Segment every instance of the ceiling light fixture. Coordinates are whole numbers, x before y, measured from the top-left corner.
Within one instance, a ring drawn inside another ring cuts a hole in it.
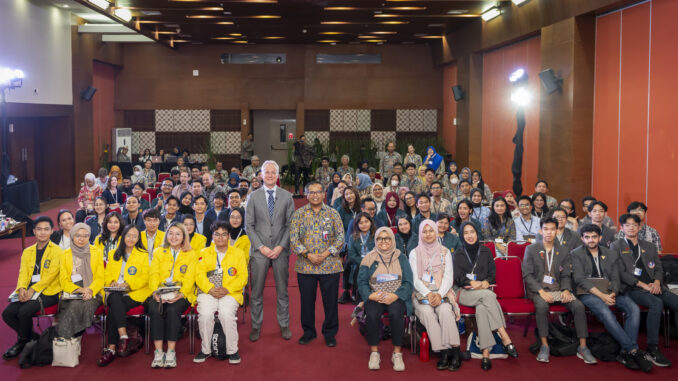
[[[486,10],[481,14],[481,18],[486,22],[487,22],[497,17],[501,14],[499,7],[495,6],[492,7]]]
[[[223,16],[219,15],[186,15],[186,18],[191,19],[207,19],[220,18],[224,18]]]
[[[517,6],[519,6],[524,3],[530,0],[512,0],[513,3]]]
[[[356,10],[360,8],[355,7],[325,7],[324,10],[329,11],[341,11]]]
[[[390,7],[385,9],[390,10],[407,11],[414,10],[425,10],[428,8],[424,6],[415,7],[417,6],[404,6],[402,7]]]
[[[321,24],[324,25],[343,25],[354,24],[354,22],[340,21],[322,21]]]
[[[365,39],[373,39],[377,38],[376,36],[372,35],[359,35],[358,38]]]
[[[111,4],[106,0],[88,0],[88,2],[104,10],[107,10],[110,6]]]
[[[318,40],[315,42],[322,43],[336,43],[341,41],[338,40]]]
[[[248,42],[249,41],[239,40],[234,40],[236,41],[231,41],[232,43],[247,44]]]
[[[454,10],[450,10],[446,13],[452,15],[456,15],[468,13],[468,10],[456,9],[452,9]]]
[[[115,16],[125,21],[125,22],[129,22],[132,18],[132,15],[129,9],[121,8],[116,8],[114,12]]]
[[[381,13],[383,14],[376,14],[372,15],[375,17],[382,18],[388,18],[401,17],[404,15],[394,14],[385,14]]]
[[[362,40],[363,42],[374,43],[382,43],[386,41],[387,40],[379,39],[370,39],[366,40]]]
[[[396,34],[399,32],[393,31],[377,31],[373,32],[370,32],[370,34],[381,35],[387,35]]]
[[[235,37],[230,37],[224,36],[222,37],[212,37],[213,40],[233,40],[237,38]]]
[[[409,24],[409,21],[381,21],[383,22],[378,22],[379,24],[392,25],[396,25]]]
[[[424,36],[419,36],[419,38],[434,39],[439,39],[444,37],[442,36],[426,35]]]
[[[278,19],[282,17],[279,15],[253,15],[255,16],[251,16],[252,18],[263,19]]]
[[[324,32],[319,32],[320,35],[336,35],[349,34],[348,32],[330,31],[326,31]]]
[[[272,40],[286,39],[285,38],[284,36],[265,36],[267,37],[263,37],[263,39]]]
[[[229,36],[237,37],[241,37],[243,35],[240,33],[230,33]]]
[[[220,22],[216,22],[216,24],[223,25],[233,25],[234,23],[230,21],[218,21]]]

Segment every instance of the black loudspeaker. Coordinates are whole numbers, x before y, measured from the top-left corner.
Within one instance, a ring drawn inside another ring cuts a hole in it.
[[[89,101],[93,98],[94,95],[97,90],[95,87],[91,86],[89,86],[86,90],[81,93],[81,96],[84,100]]]
[[[26,231],[26,236],[33,236],[33,220],[26,214],[8,202],[3,202],[0,207],[3,212],[6,216],[11,218],[19,222],[27,222]],[[4,236],[7,238],[13,238],[20,237],[21,233],[20,232],[14,233],[10,236]]]
[[[562,79],[556,77],[552,69],[550,68],[540,72],[539,75],[541,82],[544,88],[549,95],[557,91],[560,91],[562,87]]]
[[[459,101],[464,99],[464,95],[465,95],[461,87],[462,86],[456,85],[452,87],[452,89],[455,101]]]

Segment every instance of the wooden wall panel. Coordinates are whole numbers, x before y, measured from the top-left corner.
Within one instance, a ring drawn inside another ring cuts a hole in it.
[[[93,135],[92,143],[93,147],[92,168],[99,169],[99,160],[102,150],[102,144],[108,142],[112,139],[112,130],[115,125],[114,103],[115,93],[115,68],[111,65],[96,61],[92,61],[92,84],[97,90],[91,101],[92,105]]]
[[[457,107],[457,103],[454,98],[452,87],[458,84],[457,77],[457,64],[451,64],[443,67],[442,98],[442,124],[441,135],[447,151],[452,154],[452,157],[456,157],[456,127],[455,123]]]

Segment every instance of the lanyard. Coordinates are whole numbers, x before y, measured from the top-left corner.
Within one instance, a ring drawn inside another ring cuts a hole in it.
[[[634,262],[634,266],[638,264],[637,263],[640,258],[640,240],[637,246],[638,249],[637,252],[635,252],[637,255]],[[624,239],[626,240],[629,247],[633,252],[632,246],[628,239]]]
[[[554,252],[554,248],[553,247],[550,251],[550,259],[549,256],[549,251],[546,252],[546,262],[548,273],[551,274],[552,265],[553,265]]]
[[[175,250],[170,248],[171,253],[173,257],[173,261],[170,274],[168,278],[168,279],[170,282],[173,278],[175,265],[176,264],[176,260],[180,252],[181,251],[176,251],[175,253]]]
[[[392,254],[388,263],[388,266],[386,263],[383,258],[381,254],[378,254],[382,263],[388,272],[390,272],[390,266],[392,262],[393,258],[393,254]]]
[[[562,245],[563,243],[564,235],[564,231],[559,237],[557,234],[556,238],[559,244]]]
[[[464,246],[464,251],[467,258],[470,264],[473,265],[473,266],[470,273],[473,274],[477,264],[478,259],[480,252],[480,250],[478,250],[478,253],[475,262],[472,262],[468,253],[465,247]]]
[[[595,256],[591,254],[597,269],[598,273],[600,277],[603,277],[603,274],[600,268],[599,259],[598,255],[595,255]]]
[[[118,191],[117,188],[114,195],[112,191],[111,193],[114,198],[116,205],[118,202]]]
[[[525,229],[528,233],[531,233],[531,228],[534,220],[531,217],[530,220],[530,224],[528,229],[528,227],[525,223],[525,222],[522,215],[521,214],[520,219],[521,223]]]
[[[216,265],[218,269],[221,269],[221,264],[219,260],[219,254],[223,254],[222,261],[224,256],[225,258],[226,253],[228,249],[228,243],[227,245],[227,249],[224,253],[220,253],[216,250],[216,246],[215,249],[215,251],[217,255],[216,258]]]

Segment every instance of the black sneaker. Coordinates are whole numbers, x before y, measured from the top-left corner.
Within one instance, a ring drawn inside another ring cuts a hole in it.
[[[351,302],[352,302],[351,297],[351,296],[348,290],[344,290],[344,291],[340,297],[339,296],[338,303],[341,304],[345,304]]]
[[[657,345],[648,345],[646,355],[646,359],[653,363],[655,366],[664,367],[669,367],[673,364],[662,354]]]
[[[652,362],[651,362],[647,359],[646,358],[646,354],[642,351],[639,349],[634,352],[631,353],[631,356],[635,361],[638,365],[641,370],[646,373],[650,372],[652,368]]]
[[[238,351],[236,353],[229,355],[228,354],[228,358],[229,364],[238,364],[241,362],[241,358]]]
[[[639,365],[638,364],[628,353],[624,352],[620,352],[617,356],[616,360],[621,364],[632,370],[636,370],[640,369]]]
[[[202,363],[206,361],[210,356],[211,358],[211,354],[206,354],[201,351],[194,357],[193,362],[196,363]]]

